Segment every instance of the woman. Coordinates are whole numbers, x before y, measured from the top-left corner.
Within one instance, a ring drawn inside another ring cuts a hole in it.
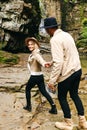
[[[26,110],[30,111],[32,110],[31,103],[31,89],[37,84],[38,87],[43,96],[48,100],[51,106],[51,110],[50,108],[49,113],[53,114],[57,114],[57,111],[56,106],[53,101],[51,97],[47,92],[45,88],[45,86],[43,74],[41,70],[42,65],[44,67],[48,67],[52,64],[48,62],[48,63],[43,59],[40,53],[39,48],[40,46],[38,41],[33,37],[30,38],[26,38],[25,43],[31,52],[30,56],[29,54],[28,63],[28,67],[30,71],[30,75],[31,74],[27,84],[26,87],[26,97],[27,105],[23,108]]]

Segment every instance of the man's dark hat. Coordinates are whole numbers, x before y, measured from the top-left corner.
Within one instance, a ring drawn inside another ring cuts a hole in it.
[[[45,18],[44,21],[44,26],[40,27],[42,28],[46,28],[45,29],[49,28],[58,27],[60,24],[57,23],[56,18],[52,17],[48,17],[50,18]]]

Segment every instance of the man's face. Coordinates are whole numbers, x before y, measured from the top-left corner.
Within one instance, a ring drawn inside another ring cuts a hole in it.
[[[51,28],[46,28],[48,29],[45,29],[47,33],[51,36],[53,36],[51,29],[52,30]]]

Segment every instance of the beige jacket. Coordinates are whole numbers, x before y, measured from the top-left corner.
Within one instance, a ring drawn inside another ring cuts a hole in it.
[[[32,54],[29,55],[28,62],[28,67],[31,74],[32,75],[37,75],[42,74],[41,69],[42,66],[44,66],[46,62],[42,57],[40,53],[39,49],[35,49],[32,53]]]
[[[54,34],[50,41],[51,45],[51,50],[53,62],[53,66],[50,78],[49,83],[54,84],[57,82],[60,82],[66,79],[67,78],[76,71],[77,71],[82,68],[81,67],[81,66],[78,52],[74,41],[70,34],[61,30],[62,29],[57,29]]]

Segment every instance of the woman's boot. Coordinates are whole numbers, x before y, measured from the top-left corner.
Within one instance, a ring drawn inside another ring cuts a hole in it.
[[[32,107],[30,106],[26,106],[28,105],[25,106],[22,108],[30,112],[32,111]]]
[[[57,109],[55,104],[53,104],[51,110],[49,110],[49,113],[53,114],[57,114]]]
[[[57,122],[56,121],[55,126],[61,130],[73,130],[73,123],[71,118],[64,118],[64,122]]]

